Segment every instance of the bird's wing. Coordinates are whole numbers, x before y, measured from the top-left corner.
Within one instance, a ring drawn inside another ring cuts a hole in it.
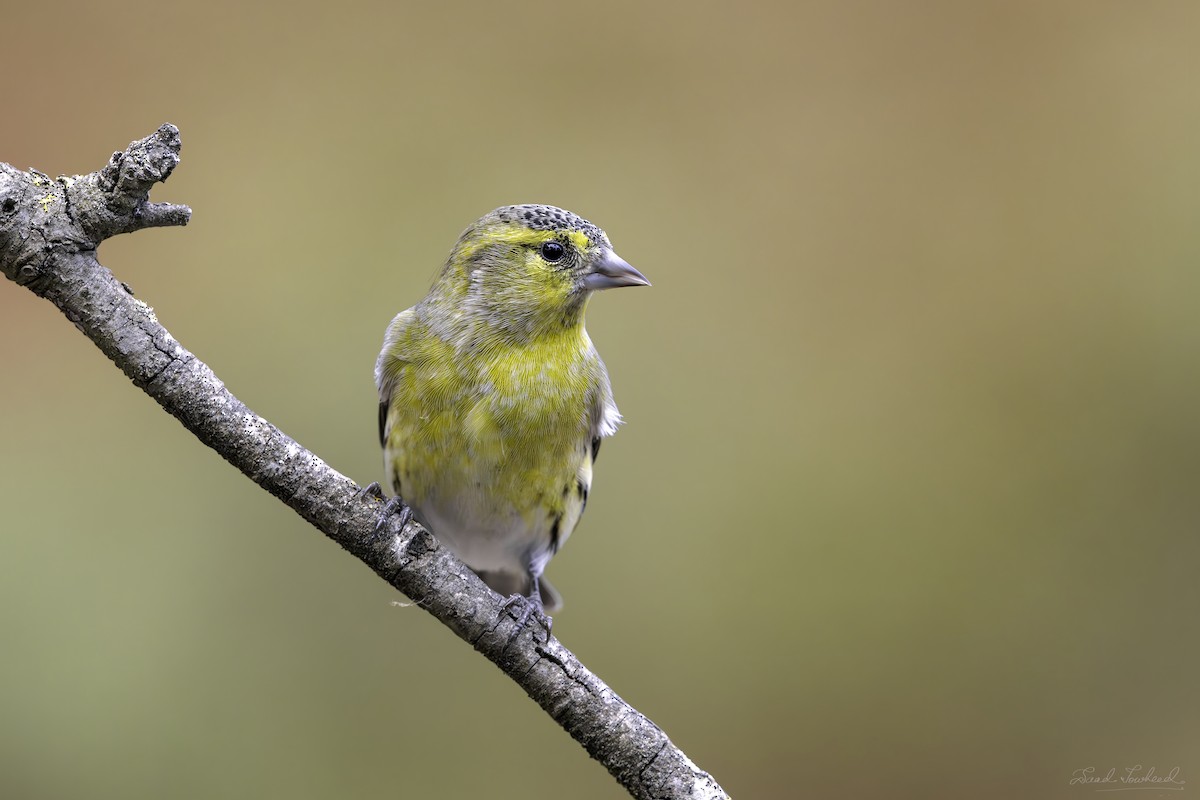
[[[387,400],[381,400],[378,407],[378,427],[380,443],[382,447],[386,442],[386,427],[389,404]]]
[[[399,313],[388,326],[385,336],[384,343],[375,367],[375,377],[380,399],[378,412],[380,444],[386,445],[387,418],[392,395],[397,383],[401,378],[404,365],[409,363],[408,347],[410,338],[408,333],[416,318],[415,307]]]
[[[593,468],[599,452],[603,438],[614,434],[621,421],[621,417],[613,399],[610,383],[602,362],[597,358],[601,370],[590,403],[590,447],[585,448],[582,460],[576,471],[578,493],[581,503],[579,514],[581,516],[586,506],[592,482]]]
[[[598,455],[601,439],[613,435],[622,422],[622,418],[614,400],[610,382],[606,371],[600,361],[601,374],[591,401],[590,425],[591,445],[591,457],[593,462]]]

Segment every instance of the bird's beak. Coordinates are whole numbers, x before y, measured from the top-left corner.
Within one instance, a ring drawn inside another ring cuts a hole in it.
[[[601,256],[594,265],[592,270],[584,277],[584,285],[590,290],[595,290],[628,286],[650,286],[650,282],[636,269],[618,256],[610,249],[605,249]]]

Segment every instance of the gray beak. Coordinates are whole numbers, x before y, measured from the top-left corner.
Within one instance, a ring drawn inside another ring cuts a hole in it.
[[[596,290],[628,286],[650,286],[650,282],[636,269],[618,256],[610,249],[606,249],[592,269],[584,278],[583,284],[590,290]]]

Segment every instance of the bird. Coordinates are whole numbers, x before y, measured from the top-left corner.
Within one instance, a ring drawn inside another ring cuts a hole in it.
[[[574,531],[585,509],[602,440],[614,434],[623,420],[614,401],[607,370],[585,328],[585,311],[593,293],[610,288],[651,285],[644,275],[616,254],[605,231],[575,213],[549,205],[527,204],[498,207],[469,226],[460,236],[424,300],[396,315],[388,326],[374,372],[379,395],[379,430],[387,483],[416,518],[496,592],[513,600],[524,596],[539,613],[550,614],[562,608],[561,594],[542,576],[546,566]]]

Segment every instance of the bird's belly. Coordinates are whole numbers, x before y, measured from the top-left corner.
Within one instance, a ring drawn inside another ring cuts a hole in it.
[[[580,517],[590,479],[591,439],[586,382],[548,373],[544,359],[527,359],[490,365],[484,375],[461,375],[473,389],[458,393],[439,391],[438,372],[429,367],[414,371],[406,385],[411,394],[394,397],[385,455],[395,490],[412,506],[419,519],[469,566],[478,571],[525,572],[536,565],[536,575],[571,532]]]
[[[539,571],[569,536],[582,513],[585,487],[590,483],[590,455],[588,444],[542,439],[539,447],[531,449],[528,443],[478,426],[465,425],[456,432],[452,451],[470,455],[456,460],[419,447],[408,448],[399,462],[407,467],[398,474],[401,494],[436,537],[476,571],[499,571],[523,574],[533,566]],[[580,481],[581,467],[587,460],[586,481]]]
[[[485,498],[443,495],[435,501],[422,503],[416,510],[421,521],[467,565],[478,571],[524,572],[530,559],[538,557],[542,541],[548,551],[550,538],[547,530],[539,530],[542,526],[509,508],[503,508]]]

